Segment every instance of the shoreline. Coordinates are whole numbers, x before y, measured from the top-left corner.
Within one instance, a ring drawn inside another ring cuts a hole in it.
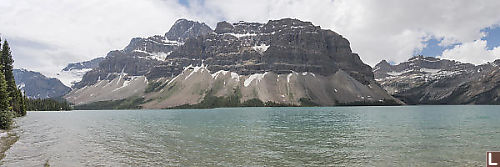
[[[2,159],[6,156],[5,153],[8,150],[18,141],[19,137],[16,133],[15,133],[10,130],[1,130],[0,137],[0,160],[4,160]],[[0,165],[2,164],[1,162]]]

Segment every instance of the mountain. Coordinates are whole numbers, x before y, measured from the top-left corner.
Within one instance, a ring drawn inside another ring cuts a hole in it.
[[[174,50],[183,45],[185,40],[191,37],[194,37],[213,32],[206,24],[182,19],[176,21],[170,31],[165,34],[165,36],[159,36],[159,35],[146,38],[135,38],[122,50],[117,50],[109,52],[105,58],[101,61],[97,67],[89,71],[83,76],[82,80],[74,85],[74,88],[78,89],[88,85],[92,85],[102,80],[112,80],[118,77],[123,73],[129,76],[142,76],[149,72],[150,69],[164,61],[167,56]]]
[[[29,71],[24,69],[14,69],[13,72],[17,85],[21,90],[25,92],[28,97],[33,98],[47,98],[60,97],[68,93],[71,89],[63,84],[58,79],[52,78],[48,78],[40,73],[38,72]]]
[[[499,70],[500,60],[490,63],[475,66],[477,65],[432,57],[417,56],[411,58],[407,61],[396,65],[392,65],[383,60],[375,66],[373,70],[375,78],[382,86],[388,92],[408,104],[500,104],[500,88],[500,77]]]
[[[80,62],[76,63],[71,63],[69,64],[58,73],[56,74],[57,78],[63,82],[66,86],[71,87],[76,83],[80,81],[85,73],[97,67],[98,67],[99,63],[105,59],[101,57],[100,58],[96,58],[89,61]]]
[[[324,106],[354,104],[385,103],[401,104],[385,92],[374,79],[371,67],[363,63],[357,54],[352,53],[348,40],[333,31],[324,29],[309,22],[286,18],[288,19],[272,20],[264,24],[243,22],[233,23],[219,22],[214,30],[202,23],[182,19],[177,21],[165,35],[145,38],[135,38],[122,50],[110,52],[98,67],[86,73],[83,78],[65,98],[76,104],[86,104],[99,101],[119,100],[127,98],[144,108],[165,108],[189,104],[203,103],[211,99],[235,97],[239,103],[255,99],[265,102],[299,105],[305,102]]]

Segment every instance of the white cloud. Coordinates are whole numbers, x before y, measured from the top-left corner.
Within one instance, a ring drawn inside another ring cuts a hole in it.
[[[177,19],[186,15],[187,10],[175,1],[143,0],[139,1],[133,0],[68,0],[1,0],[0,5],[0,30],[3,38],[9,40],[12,44],[13,55],[15,60],[15,68],[26,68],[39,71],[49,76],[53,76],[68,63],[87,60],[92,58],[105,56],[110,50],[121,49],[127,45],[131,38],[139,36],[149,36],[157,34],[164,34]]]
[[[500,47],[497,47],[491,50],[487,50],[487,41],[483,40],[477,40],[473,42],[464,43],[460,45],[456,45],[455,47],[451,49],[445,50],[440,58],[456,60],[462,62],[467,62],[472,63],[478,65],[478,64],[482,64],[487,62],[491,62],[497,59],[500,59]]]
[[[494,0],[471,1],[467,0],[376,0],[259,0],[236,0],[232,1],[222,0],[190,0],[190,9],[179,4],[177,0],[61,0],[3,0],[0,4],[0,32],[12,42],[16,67],[23,67],[52,75],[68,63],[104,56],[108,51],[123,48],[131,38],[139,36],[148,36],[165,33],[177,18],[188,18],[208,23],[213,28],[218,21],[227,20],[231,22],[244,21],[266,22],[270,19],[279,19],[285,17],[298,18],[335,31],[344,36],[350,41],[353,51],[358,53],[365,63],[373,65],[383,59],[397,63],[412,57],[414,52],[426,46],[422,43],[431,37],[444,40],[440,45],[447,46],[454,43],[473,43],[485,35],[480,30],[500,23],[500,1]]]
[[[491,55],[497,59],[500,59],[500,47],[495,47],[494,49],[490,50]],[[487,62],[490,62],[494,59],[491,59]]]
[[[375,1],[369,0],[318,0],[314,1],[308,0],[269,0],[237,1],[212,0],[204,2],[205,8],[213,13],[217,13],[222,17],[233,22],[241,20],[264,22],[269,19],[278,19],[284,17],[297,18],[310,21],[325,28],[331,29],[345,36],[351,43],[353,51],[357,52],[365,63],[373,65],[383,59],[396,62],[404,61],[413,56],[415,51],[424,48],[423,42],[431,37],[444,40],[440,45],[447,46],[456,43],[472,42],[481,38],[484,34],[479,31],[482,29],[500,23],[500,1],[494,0],[473,1],[467,0],[442,0],[438,1],[432,0],[379,0]]]

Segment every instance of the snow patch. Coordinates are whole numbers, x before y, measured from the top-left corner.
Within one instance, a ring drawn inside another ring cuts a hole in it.
[[[167,84],[168,85],[170,85],[173,81],[177,79],[179,75],[176,76],[170,80]]]
[[[164,46],[165,45],[173,45],[180,46],[184,44],[183,42],[176,41],[172,41],[165,38],[165,39],[162,40]]]
[[[247,87],[251,84],[252,81],[256,79],[258,83],[259,82],[265,77],[265,76],[268,72],[263,73],[265,74],[253,74],[248,77],[244,82],[244,86]]]
[[[81,81],[81,78],[82,80],[84,74],[92,70],[91,68],[88,68],[84,69],[72,69],[68,71],[61,71],[61,72],[56,74],[54,77],[58,79],[65,85],[69,87],[73,86],[74,83]]]
[[[207,70],[208,71],[206,68],[206,67],[203,63],[201,66],[197,66],[193,67],[192,65],[188,66],[187,70],[188,69],[190,68],[188,67],[192,67],[193,69],[191,72],[185,79],[186,80],[193,74],[199,71]]]
[[[131,51],[133,52],[144,53],[150,55],[151,55],[151,53],[141,50],[136,50],[138,49]]]
[[[149,55],[153,56],[150,58],[155,59],[161,61],[165,61],[165,59],[173,52],[171,51],[167,53],[161,52],[156,52]]]
[[[289,75],[288,73],[287,79],[287,83],[290,83],[290,79],[292,75],[292,73],[290,73]]]
[[[269,45],[262,44],[254,46],[252,48],[259,53],[262,54],[266,51],[267,51],[267,49],[271,46]]]
[[[117,88],[112,91],[113,92],[114,92],[123,88],[127,87],[129,85],[130,81],[125,80],[122,85],[122,86]]]
[[[19,89],[21,89],[25,88],[25,83],[23,82],[18,85]]]
[[[238,38],[247,37],[256,36],[259,34],[251,33],[253,34],[249,33],[243,34],[229,33],[224,33],[226,34],[234,36]]]
[[[434,74],[438,73],[438,72],[442,70],[440,69],[435,69],[421,68],[420,71],[423,72]]]
[[[400,71],[401,72],[393,71],[387,73],[387,74],[393,76],[398,76],[405,73],[413,71],[411,68],[410,70]]]
[[[185,71],[192,68],[193,69],[186,78],[183,79],[186,80],[187,80],[190,76],[199,71],[203,71],[207,70],[210,74],[210,71],[208,70],[206,65],[205,65],[202,61],[201,66],[196,66],[190,65],[186,67],[184,67],[184,71]]]
[[[220,70],[218,72],[211,74],[212,78],[216,79],[220,74],[225,75],[230,71]]]
[[[237,81],[238,82],[241,80],[239,79],[240,77],[237,73],[231,72],[231,78]]]

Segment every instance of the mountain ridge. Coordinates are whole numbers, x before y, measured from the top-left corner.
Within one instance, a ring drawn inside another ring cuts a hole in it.
[[[295,105],[300,103],[301,99],[307,99],[319,105],[326,106],[356,102],[369,102],[391,101],[399,103],[384,91],[374,79],[371,67],[363,63],[357,54],[352,52],[349,41],[340,35],[330,30],[326,30],[312,24],[295,19],[286,18],[278,20],[271,20],[266,23],[254,23],[240,22],[236,23],[220,22],[214,30],[203,23],[179,19],[164,36],[154,36],[146,38],[134,38],[124,50],[111,51],[98,67],[86,73],[83,78],[65,98],[76,104],[85,104],[101,101],[118,100],[135,97],[143,100],[140,105],[145,108],[167,108],[187,104],[201,103],[207,96],[226,97],[237,96],[241,102],[253,99],[258,99],[264,102],[286,103]],[[155,58],[156,55],[165,55],[161,58]]]
[[[382,61],[374,67],[374,72],[376,80],[382,85],[386,91],[408,104],[499,104],[500,88],[496,85],[500,85],[500,75],[499,70],[500,60],[479,65],[475,65],[468,63],[463,63],[456,61],[431,57],[417,56],[411,58],[406,62],[395,65],[391,65],[386,62]]]
[[[68,93],[71,89],[63,84],[61,81],[55,78],[49,78],[38,72],[31,71],[24,69],[14,69],[13,71],[14,77],[16,81],[17,86],[25,93],[27,97],[32,98],[51,98],[60,97]]]

